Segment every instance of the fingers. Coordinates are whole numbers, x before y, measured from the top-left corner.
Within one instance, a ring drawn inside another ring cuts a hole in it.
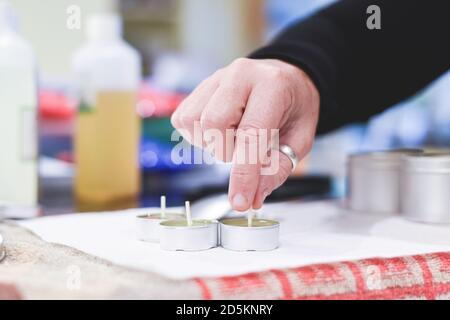
[[[221,82],[221,83],[205,107],[201,115],[200,121],[201,127],[205,135],[204,138],[208,149],[212,149],[216,158],[225,162],[229,162],[232,160],[234,148],[234,132],[228,129],[236,129],[244,112],[250,91],[250,86],[245,85],[247,82],[234,82],[232,78],[228,77]],[[222,139],[213,140],[208,138],[208,133],[215,129]]]
[[[172,123],[189,142],[197,146],[210,149],[215,157],[226,162],[233,160],[229,188],[229,198],[234,210],[245,211],[252,207],[259,208],[267,195],[284,182],[291,172],[291,163],[288,157],[278,151],[273,152],[278,158],[276,170],[270,175],[261,174],[266,168],[267,152],[271,145],[273,129],[278,130],[286,144],[293,148],[300,160],[309,150],[312,139],[306,137],[314,137],[318,117],[319,101],[318,92],[308,77],[298,68],[278,60],[263,60],[237,59],[232,64],[217,72],[201,84],[180,106],[172,117]],[[237,133],[229,129],[237,129]]]
[[[238,130],[236,136],[236,145],[233,157],[233,165],[230,173],[229,192],[229,199],[233,209],[237,211],[245,211],[250,209],[252,203],[259,183],[260,168],[261,166],[259,161],[252,159],[251,160],[249,155],[253,155],[258,146],[258,137],[256,129]]]
[[[291,147],[294,151],[298,159],[303,159],[311,149],[313,144],[318,119],[319,105],[320,99],[317,90],[309,78],[303,75],[304,81],[303,93],[300,95],[300,99],[292,104],[297,107],[298,114],[293,117],[293,121],[288,121],[289,125],[284,126],[283,130],[279,139],[279,145],[285,144]],[[292,164],[289,157],[277,150],[272,150],[272,157],[270,167],[269,174],[261,175],[253,204],[253,208],[257,209],[261,208],[266,197],[274,190],[283,184],[289,176],[292,171]],[[275,170],[271,170],[273,165],[275,165]]]
[[[264,161],[263,155],[265,155],[269,147],[268,131],[278,128],[283,112],[282,105],[279,99],[280,95],[270,94],[272,89],[265,86],[254,86],[247,103],[247,105],[236,133],[235,149],[229,187],[229,197],[233,209],[239,211],[245,211],[251,208],[259,183],[261,166]],[[280,112],[270,112],[274,105],[280,106]]]
[[[202,147],[202,140],[200,122],[201,115],[204,108],[218,87],[222,70],[219,70],[210,77],[203,81],[178,107],[171,117],[171,121],[174,128],[180,131],[180,134],[190,143],[197,146]],[[193,140],[195,136],[196,141]],[[194,134],[195,131],[198,134]]]

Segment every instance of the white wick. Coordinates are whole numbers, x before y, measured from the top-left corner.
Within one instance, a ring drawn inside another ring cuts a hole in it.
[[[258,218],[260,215],[262,211],[262,207],[258,209],[252,209],[253,213],[253,217]]]
[[[163,196],[161,196],[160,201],[160,214],[162,219],[164,219],[166,214],[166,198],[163,194]]]
[[[248,227],[252,227],[253,214],[253,210],[249,210],[248,214],[247,215],[248,223]]]
[[[187,201],[185,203],[185,209],[187,224],[188,226],[192,226],[192,218],[190,208],[190,203],[191,202]]]

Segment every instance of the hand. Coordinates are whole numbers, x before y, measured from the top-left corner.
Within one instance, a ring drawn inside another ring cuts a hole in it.
[[[271,175],[261,175],[262,161],[255,163],[241,163],[236,160],[236,150],[244,150],[250,147],[245,141],[245,137],[238,137],[261,129],[279,129],[279,143],[289,145],[301,160],[311,149],[315,134],[319,111],[319,93],[311,80],[300,68],[279,60],[257,60],[240,58],[203,81],[180,105],[172,117],[172,123],[190,143],[202,147],[206,147],[204,140],[200,141],[193,140],[195,130],[205,132],[210,129],[217,129],[225,135],[226,129],[238,129],[231,155],[227,152],[216,152],[214,156],[224,161],[233,160],[229,186],[229,199],[234,210],[245,211],[251,208],[259,209],[268,195],[285,181],[291,172],[292,165],[288,157],[277,150],[271,150],[273,157],[278,152],[279,164],[277,171]]]

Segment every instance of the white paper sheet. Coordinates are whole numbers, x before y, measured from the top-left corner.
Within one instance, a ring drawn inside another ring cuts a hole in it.
[[[336,202],[303,202],[266,205],[264,211],[264,217],[278,219],[281,223],[281,246],[272,252],[234,252],[219,248],[198,252],[169,252],[160,250],[159,245],[136,240],[135,223],[135,216],[150,209],[129,210],[110,213],[75,214],[40,218],[21,222],[22,225],[30,229],[47,241],[64,244],[108,260],[116,264],[155,272],[170,278],[179,279],[198,277],[233,275],[276,268],[293,267],[317,263],[374,257],[389,257],[443,251],[450,251],[450,226],[421,224],[407,221],[399,217],[391,216],[375,216],[359,213],[352,213],[341,209]]]

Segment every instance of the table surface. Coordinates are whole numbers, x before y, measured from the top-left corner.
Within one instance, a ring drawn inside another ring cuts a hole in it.
[[[266,205],[262,216],[280,221],[281,227],[280,248],[269,252],[234,252],[220,248],[199,252],[169,252],[160,250],[159,245],[140,241],[136,239],[135,217],[142,209],[109,213],[75,214],[41,218],[20,222],[24,226],[29,228],[46,241],[64,244],[124,266],[155,272],[166,277],[177,279],[184,279],[192,277],[207,277],[226,276],[275,269],[298,267],[312,264],[377,257],[392,257],[450,251],[450,226],[422,224],[408,221],[398,216],[381,216],[345,211],[337,201],[315,201],[311,202],[296,201]]]

